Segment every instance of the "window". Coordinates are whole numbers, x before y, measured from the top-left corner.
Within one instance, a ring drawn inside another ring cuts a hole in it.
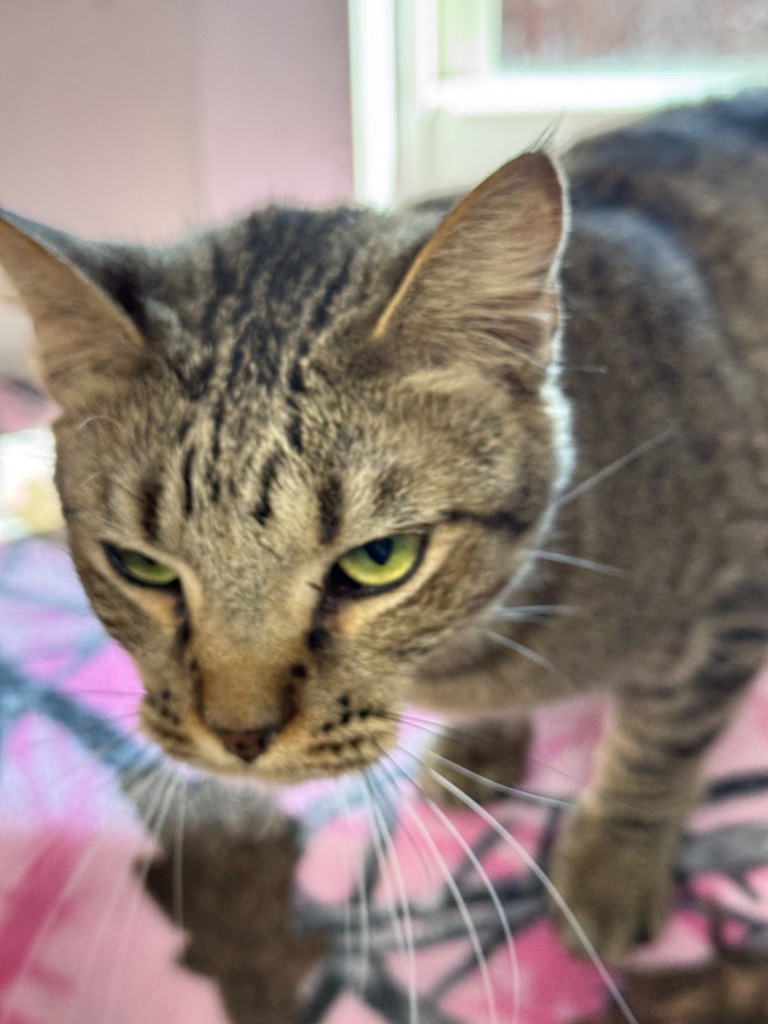
[[[357,195],[360,200],[382,208],[423,193],[468,187],[519,151],[552,134],[557,146],[673,101],[692,100],[768,81],[768,0],[595,0],[350,0]]]

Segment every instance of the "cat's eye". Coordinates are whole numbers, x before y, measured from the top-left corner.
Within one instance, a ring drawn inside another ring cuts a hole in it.
[[[136,550],[118,547],[110,544],[105,544],[105,550],[111,565],[118,573],[131,582],[144,586],[158,588],[174,588],[178,586],[179,580],[179,575],[177,571]]]
[[[337,562],[335,567],[347,581],[368,591],[389,587],[403,582],[414,570],[420,561],[426,539],[420,534],[397,534],[373,540],[348,552]]]

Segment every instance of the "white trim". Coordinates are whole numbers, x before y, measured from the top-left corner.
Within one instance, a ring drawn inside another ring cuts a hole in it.
[[[574,111],[609,111],[641,109],[735,91],[755,84],[768,82],[768,61],[762,57],[730,59],[678,68],[645,66],[619,70],[543,68],[471,78],[433,79],[423,93],[423,99],[428,105],[454,115],[484,115],[547,112],[561,116]]]
[[[468,188],[517,153],[536,144],[544,136],[552,137],[555,148],[564,147],[579,137],[621,124],[642,113],[670,103],[729,93],[750,85],[768,85],[768,62],[765,57],[711,59],[700,62],[683,59],[655,64],[626,62],[619,68],[536,67],[513,72],[440,77],[439,0],[349,0],[356,198],[380,210],[423,194]],[[487,68],[496,42],[489,33],[487,54],[478,40],[473,60]],[[498,0],[464,0],[487,5],[489,12]]]
[[[376,209],[385,209],[391,205],[395,195],[397,156],[397,96],[396,78],[397,58],[395,40],[395,0],[348,0],[350,49],[350,61],[355,195],[357,200]]]

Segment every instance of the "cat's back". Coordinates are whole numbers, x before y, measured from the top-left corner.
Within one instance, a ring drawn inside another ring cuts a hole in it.
[[[577,145],[564,160],[572,195],[572,228],[562,270],[566,319],[563,343],[563,386],[571,401],[578,463],[576,486],[638,451],[643,455],[568,506],[563,530],[582,540],[590,535],[589,557],[609,565],[632,565],[632,579],[642,593],[644,571],[656,606],[662,608],[658,579],[665,579],[664,592],[675,596],[662,614],[672,614],[684,578],[691,593],[707,594],[720,567],[767,579],[765,539],[768,516],[768,90],[664,112]],[[620,615],[637,615],[630,605]]]
[[[668,274],[675,275],[670,255],[692,267],[699,279],[708,314],[754,372],[768,376],[768,342],[765,325],[768,321],[768,89],[743,93],[733,98],[671,109],[576,146],[565,160],[572,191],[576,245],[581,227],[599,222],[598,232],[610,243],[620,244],[638,228],[659,240],[659,262],[668,261]],[[643,268],[638,266],[638,279],[642,285]]]

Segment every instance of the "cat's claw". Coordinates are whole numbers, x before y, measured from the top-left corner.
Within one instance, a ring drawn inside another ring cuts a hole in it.
[[[559,901],[549,895],[561,937],[568,948],[582,959],[590,956],[584,934],[603,961],[614,963],[628,954],[632,949],[657,937],[666,922],[672,903],[672,868],[679,837],[678,828],[667,823],[638,825],[625,819],[609,817],[581,807],[566,827],[555,849],[551,878],[562,900],[584,933],[575,928]]]

